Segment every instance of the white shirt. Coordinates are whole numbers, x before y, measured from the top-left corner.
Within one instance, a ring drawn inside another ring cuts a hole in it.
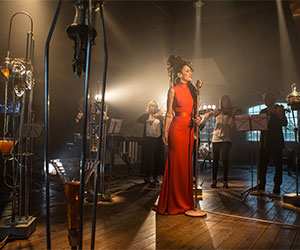
[[[233,117],[225,114],[222,114],[222,113],[217,116],[216,117],[215,127],[213,132],[212,141],[213,142],[231,142],[233,122]]]
[[[153,137],[157,138],[161,136],[161,123],[159,119],[155,118],[151,115],[149,115],[149,117],[147,121],[146,122],[146,130],[145,132],[147,137]]]

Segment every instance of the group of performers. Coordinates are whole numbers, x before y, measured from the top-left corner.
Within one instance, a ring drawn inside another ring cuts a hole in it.
[[[223,170],[223,187],[228,189],[228,177],[230,152],[232,143],[232,132],[235,126],[235,116],[238,110],[233,107],[229,96],[225,95],[220,98],[219,107],[217,110],[207,112],[204,116],[200,117],[195,106],[197,102],[197,89],[192,83],[192,76],[193,70],[191,64],[179,57],[170,56],[168,63],[169,76],[172,81],[171,87],[169,88],[167,100],[167,110],[165,116],[159,111],[157,102],[153,101],[149,102],[147,106],[147,112],[140,117],[138,121],[144,124],[144,134],[145,142],[143,148],[143,164],[145,176],[145,182],[159,183],[158,177],[162,171],[163,153],[164,151],[162,145],[167,146],[167,151],[163,179],[156,211],[160,214],[174,214],[187,213],[188,211],[195,210],[193,196],[193,171],[192,167],[193,157],[194,137],[194,129],[204,124],[209,119],[213,116],[215,117],[215,126],[212,135],[213,156],[212,177],[211,187],[216,189],[217,185],[219,164],[220,159],[222,160]],[[274,180],[274,194],[280,194],[280,186],[282,182],[282,152],[284,145],[282,127],[287,125],[287,119],[283,107],[275,103],[276,99],[272,94],[265,94],[264,100],[267,107],[261,111],[261,114],[267,114],[267,130],[261,132],[260,145],[260,154],[258,166],[258,190],[263,193],[266,183],[266,172],[269,161],[272,158],[275,164],[276,170]]]

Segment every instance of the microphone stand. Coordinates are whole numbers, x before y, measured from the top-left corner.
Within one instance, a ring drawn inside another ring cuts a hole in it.
[[[80,172],[80,201],[79,212],[80,216],[79,229],[79,250],[82,250],[83,240],[83,209],[84,197],[85,175],[85,168],[87,156],[87,127],[88,115],[87,117],[88,109],[88,96],[89,88],[90,72],[90,68],[92,49],[92,42],[93,38],[91,33],[88,31],[87,45],[86,54],[84,82],[84,92],[83,113],[83,117],[82,140],[81,149]],[[92,23],[92,0],[89,0],[88,5],[88,28]]]
[[[44,137],[44,170],[45,174],[46,192],[46,233],[47,249],[50,250],[51,248],[51,241],[50,218],[50,201],[49,178],[49,157],[48,148],[49,126],[49,49],[52,38],[57,22],[61,7],[62,0],[59,0],[57,4],[56,10],[50,27],[45,46],[44,53],[44,65],[45,69],[44,76],[45,85],[44,94],[44,124],[45,128]]]
[[[194,121],[194,133],[195,137],[194,141],[193,158],[193,171],[195,174],[195,179],[194,200],[194,208],[195,209],[186,211],[185,213],[187,216],[196,217],[202,217],[206,216],[206,212],[205,212],[199,208],[198,207],[198,201],[197,197],[198,193],[198,172],[197,168],[198,156],[199,134],[199,126]],[[202,82],[198,80],[196,84],[197,97],[196,102],[194,105],[194,118],[196,119],[198,115],[198,112],[200,104],[200,89],[203,83]]]
[[[99,182],[99,178],[101,170],[101,163],[102,162],[103,173],[102,172],[103,177],[105,173],[105,160],[101,161],[101,159],[101,157],[105,159],[105,150],[102,150],[106,141],[103,137],[106,136],[103,128],[104,126],[105,97],[106,88],[107,80],[108,56],[107,40],[106,33],[104,16],[103,11],[103,2],[100,2],[100,13],[102,25],[103,35],[104,58],[104,68],[102,84],[101,95],[101,106],[100,125],[100,129],[99,127],[100,132],[98,148],[98,155],[97,168],[96,177],[94,181],[94,186],[93,209],[92,226],[91,239],[91,250],[95,250],[95,238],[96,226],[97,212],[96,214],[98,198]],[[104,178],[101,177],[102,182],[104,182]]]

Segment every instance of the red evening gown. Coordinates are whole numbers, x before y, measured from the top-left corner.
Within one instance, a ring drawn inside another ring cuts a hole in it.
[[[161,214],[176,214],[183,213],[188,210],[193,209],[193,187],[192,164],[193,138],[193,128],[190,127],[191,121],[191,116],[193,108],[193,99],[187,84],[178,84],[174,86],[175,94],[173,105],[173,110],[175,111],[175,115],[170,125],[168,139],[168,155],[165,167],[165,171],[157,208],[157,212]]]

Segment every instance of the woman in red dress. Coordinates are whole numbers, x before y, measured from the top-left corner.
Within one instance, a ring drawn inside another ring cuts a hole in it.
[[[168,92],[167,110],[164,127],[163,138],[165,144],[168,145],[168,156],[166,162],[164,176],[158,203],[157,210],[158,214],[179,214],[194,210],[193,193],[192,153],[194,141],[193,116],[194,105],[197,99],[196,90],[192,82],[192,69],[189,63],[183,60],[179,57],[170,56],[168,61],[170,78],[173,79],[174,84],[170,88]],[[194,122],[200,125],[200,120],[198,117]]]

